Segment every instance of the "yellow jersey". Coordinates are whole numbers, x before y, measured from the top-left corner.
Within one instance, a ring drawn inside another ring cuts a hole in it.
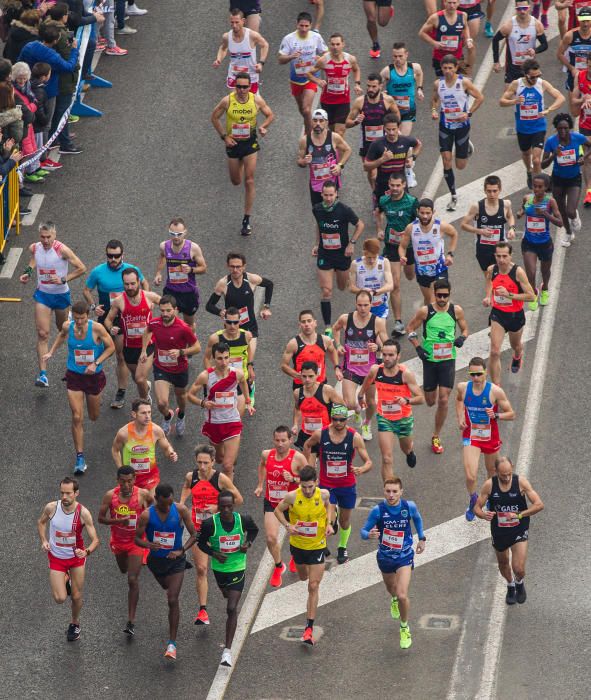
[[[327,511],[324,505],[320,488],[316,487],[314,494],[309,498],[305,497],[300,487],[295,491],[295,502],[289,509],[289,522],[297,527],[299,535],[290,535],[290,545],[305,550],[320,550],[326,548],[326,537]]]
[[[243,140],[248,139],[255,135],[256,131],[256,124],[258,109],[256,106],[254,94],[249,92],[246,103],[242,103],[237,100],[235,92],[231,92],[229,96],[229,103],[226,115],[226,134],[237,140]]]

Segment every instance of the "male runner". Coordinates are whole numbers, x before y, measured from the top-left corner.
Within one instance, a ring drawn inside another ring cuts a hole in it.
[[[494,62],[493,69],[496,73],[501,72],[501,65],[499,60],[501,40],[505,39],[506,43],[505,70],[504,82],[509,83],[520,78],[524,77],[523,64],[528,59],[533,59],[536,54],[546,51],[548,47],[548,43],[542,23],[531,15],[530,0],[515,0],[516,15],[501,25],[493,39],[492,45]],[[535,45],[539,42],[539,46]]]
[[[431,446],[432,451],[437,455],[444,452],[440,437],[448,412],[449,397],[454,385],[456,349],[462,347],[468,335],[468,327],[462,307],[450,302],[451,286],[448,280],[441,279],[434,282],[434,302],[420,308],[407,326],[408,338],[423,362],[423,388],[427,405],[431,407],[437,403]],[[422,323],[423,344],[419,343],[416,331]],[[456,337],[456,325],[460,328],[461,334]]]
[[[366,24],[368,33],[372,42],[372,46],[369,52],[369,57],[373,59],[379,59],[381,55],[381,48],[378,39],[378,25],[385,28],[389,23],[394,14],[394,10],[392,0],[363,0],[363,6],[366,17]]]
[[[378,238],[370,238],[363,241],[362,256],[352,261],[349,273],[350,277],[349,290],[354,294],[364,289],[372,294],[371,313],[385,320],[389,314],[389,294],[393,288],[393,281],[390,266],[384,257],[379,255],[380,245]]]
[[[47,554],[49,562],[51,591],[54,601],[59,604],[63,604],[71,596],[72,620],[68,627],[66,634],[67,641],[77,641],[80,637],[80,614],[83,602],[83,593],[86,559],[100,545],[90,511],[78,502],[79,484],[75,478],[65,477],[60,483],[60,499],[47,503],[38,519],[37,526],[42,548]],[[85,526],[92,542],[85,548],[82,531]],[[47,537],[47,526],[49,522],[49,537]]]
[[[201,348],[199,341],[190,326],[177,317],[177,303],[173,295],[163,295],[159,300],[160,317],[151,319],[142,337],[142,347],[139,359],[140,366],[148,361],[147,349],[153,339],[154,349],[153,371],[155,384],[155,393],[158,409],[164,418],[162,428],[166,436],[170,433],[172,420],[175,415],[169,405],[170,387],[173,387],[177,404],[175,429],[177,436],[182,437],[185,431],[186,387],[188,383],[188,363],[187,358],[200,352]]]
[[[142,512],[137,522],[135,540],[136,546],[149,550],[146,563],[159,585],[166,591],[168,604],[169,638],[164,657],[176,661],[177,651],[176,640],[180,615],[179,597],[186,569],[191,568],[191,564],[187,560],[185,554],[191,547],[196,538],[196,533],[188,508],[180,503],[174,503],[173,490],[170,485],[161,483],[155,489],[155,503]],[[186,526],[190,536],[183,545],[183,531]]]
[[[330,524],[329,511],[331,507],[329,503],[330,496],[328,490],[319,488],[316,470],[310,466],[306,466],[299,473],[300,482],[297,489],[288,493],[276,507],[274,513],[280,524],[284,526],[289,534],[290,549],[300,581],[308,581],[308,591],[306,611],[306,626],[300,640],[305,644],[314,645],[313,630],[319,599],[319,588],[324,574],[325,566],[326,536],[333,534],[333,529]],[[289,520],[284,516],[287,511]]]
[[[243,237],[252,235],[250,220],[255,197],[255,175],[258,155],[260,148],[257,135],[257,118],[259,110],[266,118],[258,128],[258,134],[263,138],[266,134],[269,126],[275,118],[273,112],[261,96],[250,91],[251,79],[247,72],[236,73],[234,90],[228,95],[222,98],[212,112],[211,119],[214,128],[224,142],[227,156],[230,180],[234,186],[239,186],[244,178],[245,197],[243,218],[240,232]],[[225,127],[220,121],[224,112],[226,114]]]
[[[276,428],[273,433],[274,448],[263,450],[258,468],[258,482],[254,494],[258,498],[264,495],[263,511],[267,547],[275,565],[268,584],[275,588],[282,586],[282,576],[286,569],[281,556],[281,549],[278,538],[279,532],[279,524],[274,514],[275,509],[288,492],[295,490],[299,483],[299,473],[307,464],[306,458],[291,447],[291,430],[286,426],[281,425]],[[290,561],[290,570],[295,572],[295,564],[292,557]]]
[[[338,368],[339,358],[332,337],[332,328],[327,328],[324,335],[317,333],[317,321],[313,312],[309,310],[304,310],[299,313],[299,322],[300,332],[289,340],[286,346],[282,357],[281,370],[293,380],[293,389],[303,384],[301,373],[304,362],[312,361],[317,364],[318,370],[317,380],[321,383],[326,383],[326,356],[328,355],[334,367],[337,381],[342,381],[342,370]]]
[[[466,520],[470,522],[475,519],[474,508],[478,497],[477,488],[477,478],[480,454],[484,454],[485,466],[489,477],[493,476],[495,460],[502,443],[499,433],[498,420],[514,420],[515,413],[505,393],[502,388],[486,379],[486,362],[481,358],[475,357],[470,360],[468,370],[470,381],[459,383],[456,398],[456,414],[459,428],[462,432],[463,446],[463,457],[466,485],[470,498],[469,505],[465,513]]]
[[[72,415],[71,429],[76,455],[74,474],[80,474],[86,471],[87,467],[84,456],[84,407],[85,397],[89,420],[95,422],[100,414],[101,396],[107,381],[101,365],[116,351],[113,341],[107,330],[100,324],[89,320],[89,307],[83,300],[72,305],[72,321],[65,321],[51,348],[43,357],[44,362],[48,361],[63,344],[67,342],[68,354],[65,378],[69,404]]]
[[[200,246],[196,243],[187,239],[188,232],[184,220],[180,217],[174,217],[169,224],[168,231],[170,239],[160,243],[158,260],[154,282],[154,286],[160,286],[162,279],[162,272],[165,266],[168,276],[162,293],[174,296],[177,302],[177,308],[183,315],[183,320],[196,332],[195,316],[199,306],[199,292],[196,282],[195,276],[207,272],[207,266]]]
[[[490,522],[492,541],[500,573],[507,581],[506,605],[523,604],[527,599],[524,580],[528,546],[530,517],[544,509],[543,502],[526,477],[514,473],[512,460],[505,456],[500,456],[495,460],[494,475],[484,483],[473,511],[477,517]],[[532,503],[528,508],[527,499]],[[487,503],[487,510],[482,509]]]
[[[566,88],[569,94],[569,103],[571,114],[573,110],[573,104],[574,92],[579,72],[587,70],[587,58],[591,53],[591,6],[583,6],[578,13],[579,26],[566,32],[561,41],[556,54],[558,59],[564,66],[568,72],[566,83]]]
[[[234,512],[235,496],[233,492],[228,490],[221,490],[218,496],[218,512],[203,522],[200,530],[197,545],[204,553],[212,557],[212,570],[218,586],[223,596],[227,601],[227,616],[225,638],[225,646],[223,650],[220,665],[232,667],[231,648],[237,624],[238,606],[244,587],[247,558],[246,554],[258,534],[258,527],[249,515]]]
[[[54,312],[56,326],[59,332],[67,319],[71,303],[70,290],[68,282],[84,274],[87,268],[68,246],[56,240],[56,227],[51,221],[39,225],[39,242],[31,244],[29,248],[32,257],[19,279],[25,285],[32,277],[35,269],[37,273],[37,287],[33,297],[35,304],[35,322],[37,334],[36,346],[39,368],[39,373],[35,381],[35,386],[45,388],[49,386],[46,363],[42,358],[47,354],[52,312]],[[68,273],[69,262],[75,268]]]
[[[405,136],[410,135],[413,123],[416,119],[416,100],[424,101],[423,80],[423,71],[420,63],[408,61],[409,53],[404,42],[394,42],[392,50],[392,62],[387,67],[383,68],[380,74],[387,94],[394,99],[400,112],[400,133]]]
[[[135,545],[135,535],[137,520],[141,513],[153,503],[153,496],[149,491],[136,485],[136,473],[132,466],[122,466],[117,469],[117,486],[107,491],[102,500],[97,522],[111,527],[110,547],[120,572],[127,575],[128,589],[128,620],[123,632],[130,636],[135,635],[135,619],[139,595],[139,578],[145,551]]]
[[[389,339],[384,342],[382,349],[383,363],[373,365],[360,388],[358,399],[363,405],[365,393],[372,384],[376,386],[377,398],[377,411],[378,443],[382,459],[381,471],[382,481],[394,476],[394,436],[398,437],[400,449],[406,456],[407,465],[412,468],[416,467],[417,458],[413,448],[413,433],[414,419],[411,406],[424,403],[425,398],[413,372],[399,363],[400,345],[396,340]]]
[[[234,494],[236,504],[240,506],[243,502],[242,496],[229,477],[215,470],[215,449],[210,445],[198,444],[194,452],[196,468],[186,473],[179,502],[185,504],[189,495],[191,499],[191,515],[196,532],[200,532],[202,522],[218,511],[218,496],[221,490],[228,490]],[[207,579],[209,558],[195,543],[192,547],[193,558],[196,571],[196,587],[199,604],[199,609],[194,621],[194,625],[209,625],[210,621],[207,608],[208,583]]]
[[[338,564],[345,564],[349,559],[347,546],[351,531],[351,514],[356,504],[356,477],[372,469],[372,462],[367,452],[364,441],[360,434],[346,425],[348,414],[347,408],[342,405],[333,405],[331,409],[331,422],[328,427],[316,430],[305,442],[303,452],[308,462],[314,446],[318,445],[320,466],[319,481],[321,488],[326,488],[330,494],[330,520],[335,530],[335,510],[338,505],[338,523],[340,527],[337,560]],[[356,450],[364,462],[360,467],[353,466]],[[299,563],[294,553],[294,561]],[[304,477],[300,475],[301,482]]]
[[[360,532],[362,539],[378,539],[377,562],[387,590],[391,597],[390,612],[393,619],[400,619],[400,648],[409,649],[412,643],[408,620],[410,606],[408,592],[414,562],[413,541],[411,519],[416,531],[418,539],[415,553],[420,554],[424,551],[426,539],[423,529],[423,521],[415,502],[402,499],[403,489],[401,479],[392,477],[384,481],[384,500],[373,508]]]
[[[429,16],[419,31],[418,37],[433,47],[432,58],[432,65],[437,77],[443,77],[441,60],[448,55],[452,55],[462,64],[462,74],[471,75],[475,57],[475,46],[468,27],[468,15],[464,12],[458,11],[459,0],[443,0],[443,10],[435,12]],[[467,49],[467,59],[464,61],[464,44]]]
[[[588,137],[591,136],[591,53],[587,55],[586,65],[584,70],[579,70],[575,85],[573,92],[572,105],[572,112],[574,117],[579,117],[579,132]],[[583,173],[585,181],[585,188],[586,192],[583,202],[585,208],[591,207],[591,174],[588,160],[583,162]]]

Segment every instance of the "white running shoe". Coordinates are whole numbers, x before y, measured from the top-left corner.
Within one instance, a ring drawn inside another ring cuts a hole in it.
[[[565,232],[563,237],[561,240],[561,245],[566,248],[570,247],[570,246],[572,242],[575,238],[575,234],[574,233],[568,234]]]
[[[174,412],[169,419],[164,419],[161,425],[161,426],[165,435],[168,436],[171,430],[171,426],[173,417],[174,417]]]
[[[373,437],[370,425],[368,424],[363,424],[361,430],[361,434],[364,441],[370,441],[374,438]]]
[[[456,195],[452,195],[446,207],[447,212],[448,211],[455,211],[457,208],[458,199]]]
[[[232,667],[232,657],[231,650],[227,648],[224,648],[221,660],[220,665],[228,667]]]
[[[405,170],[407,185],[409,189],[416,187],[418,183],[413,168],[408,168],[408,166]]]
[[[175,427],[176,433],[178,437],[182,437],[184,435],[185,431],[185,417],[181,418],[183,419],[178,418],[179,409],[177,407],[176,412],[177,417],[176,420]]]
[[[148,13],[148,10],[139,8],[135,3],[131,5],[128,5],[126,12],[127,16],[140,16],[144,15]]]
[[[148,403],[152,404],[152,400],[151,391],[152,385],[151,381],[147,380],[148,389],[146,400],[150,402]]]
[[[578,210],[577,209],[575,219],[570,219],[571,226],[571,230],[576,233],[580,231],[582,226],[582,223],[579,214]]]

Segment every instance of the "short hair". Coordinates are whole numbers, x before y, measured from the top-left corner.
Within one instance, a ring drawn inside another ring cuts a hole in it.
[[[367,79],[368,83],[370,81],[376,81],[381,83],[382,79],[379,73],[378,73],[373,72],[368,74]]]
[[[496,175],[490,175],[486,177],[485,178],[484,183],[484,187],[491,186],[498,186],[500,190],[502,187],[502,183],[500,178]]]
[[[67,485],[71,484],[73,486],[74,492],[80,491],[79,490],[79,481],[75,478],[69,476],[65,476],[60,482],[60,486],[65,484]]]
[[[48,221],[41,223],[38,228],[39,232],[44,231],[56,232],[56,227],[55,223],[49,220]]]
[[[393,46],[392,47],[393,50],[398,50],[405,49],[407,48],[405,42],[394,42]]]
[[[398,354],[400,354],[401,350],[401,346],[399,341],[391,338],[389,338],[383,343],[383,347],[395,347]]]
[[[48,13],[52,20],[58,21],[62,19],[66,14],[67,16],[69,12],[69,8],[67,3],[63,2],[57,2],[49,9]]]
[[[231,252],[227,254],[226,261],[228,265],[232,259],[239,259],[245,266],[246,264],[246,258],[244,254],[240,253],[237,253]]]
[[[249,83],[251,83],[251,79],[249,73],[245,72],[238,72],[234,77],[235,82],[239,79],[244,79],[248,80]]]
[[[308,12],[303,11],[298,14],[296,20],[299,24],[300,21],[304,21],[304,20],[309,22],[312,23],[312,17],[310,13]]]
[[[302,468],[299,474],[300,482],[301,483],[303,482],[316,481],[317,477],[317,473],[315,468],[311,466],[307,465]]]
[[[406,182],[406,178],[405,174],[401,171],[399,172],[392,172],[389,176],[388,180],[394,179]]]
[[[204,443],[200,443],[195,447],[194,452],[194,456],[197,457],[201,454],[206,454],[213,460],[215,460],[215,449],[212,445]]]
[[[434,203],[432,199],[428,198],[425,197],[425,198],[420,199],[417,205],[417,209],[424,208],[429,208],[434,211]]]
[[[574,125],[573,119],[571,115],[567,113],[558,113],[554,118],[552,122],[555,129],[561,121],[566,121],[569,127],[569,129],[573,129]],[[17,65],[19,64],[14,64]]]
[[[330,188],[338,189],[336,184],[335,181],[329,179],[324,182],[322,186],[322,190]]]
[[[133,467],[129,465],[125,465],[123,466],[118,468],[116,474],[117,472],[117,478],[124,476],[128,476],[133,475],[134,477],[136,473]]]
[[[169,294],[164,294],[160,299],[158,303],[160,307],[164,305],[170,304],[173,308],[177,309],[177,303],[176,299],[173,295]]]
[[[71,308],[72,314],[83,315],[89,315],[89,307],[88,303],[84,300],[79,300],[73,304]]]
[[[155,489],[155,499],[162,498],[167,498],[173,495],[173,487],[169,484],[160,482]]]
[[[56,25],[45,23],[41,23],[39,29],[39,39],[43,42],[47,44],[53,44],[57,42],[60,36],[60,31]]]
[[[27,9],[19,16],[18,21],[27,26],[32,27],[38,27],[40,20],[41,16],[39,11],[35,9]]]
[[[230,15],[240,17],[244,19],[245,18],[245,14],[244,13],[241,9],[237,8],[231,8],[230,11]]]
[[[219,491],[218,498],[218,504],[222,498],[225,498],[230,497],[234,503],[235,499],[235,494],[231,491],[228,489],[222,489]]]
[[[399,126],[400,124],[400,119],[393,114],[389,113],[387,114],[386,114],[383,120],[383,125],[391,124],[393,123]]]
[[[290,438],[291,434],[291,430],[288,426],[284,425],[279,425],[274,429],[273,434],[274,435],[278,433],[286,433]]]
[[[112,239],[107,242],[106,246],[106,250],[120,248],[122,253],[123,253],[123,245],[121,241],[117,239]]]
[[[506,455],[500,455],[496,457],[494,464],[494,467],[497,472],[499,467],[502,462],[507,462],[511,465],[512,469],[514,469],[514,465],[511,459]]]
[[[365,295],[371,303],[372,299],[372,295],[368,290],[362,289],[360,291],[356,293],[355,297],[356,301],[362,296]]]
[[[337,32],[334,32],[334,33],[330,35],[329,40],[333,38],[339,38],[344,41],[344,37],[341,33]]]
[[[131,409],[133,412],[137,412],[139,408],[143,405],[152,406],[151,402],[147,399],[141,398],[137,398],[132,401]]]
[[[434,291],[436,291],[440,289],[448,289],[451,293],[451,284],[448,279],[436,279],[433,286]]]
[[[214,356],[215,358],[216,353],[223,353],[228,352],[229,354],[230,349],[228,344],[224,342],[220,341],[220,342],[215,343],[212,348],[212,356]]]
[[[300,371],[309,370],[313,371],[317,374],[318,374],[319,368],[318,364],[315,361],[309,360],[304,362],[303,361]]]
[[[378,255],[381,247],[379,240],[376,238],[367,238],[363,243],[362,247],[363,251],[373,255]]]
[[[539,70],[540,66],[538,61],[534,59],[526,59],[522,65],[522,70],[525,76],[529,71],[534,70]]]
[[[473,366],[479,366],[485,369],[486,369],[486,363],[484,359],[478,356],[476,356],[471,359],[468,364],[468,367]]]
[[[454,65],[456,68],[458,65],[458,59],[452,54],[446,54],[440,61],[440,65],[442,66],[446,64]]]
[[[298,319],[301,320],[304,315],[308,315],[312,316],[313,319],[316,320],[316,317],[313,311],[308,309],[306,309],[299,312],[299,314]]]
[[[384,482],[384,487],[388,484],[398,485],[402,490],[402,482],[400,478],[398,477],[388,477]]]
[[[186,227],[185,220],[184,222],[183,218],[177,216],[172,218],[169,224],[169,226],[174,225],[181,225]]]
[[[507,241],[501,241],[495,244],[495,250],[502,248],[504,248],[508,249],[509,253],[512,254],[513,250],[512,244]]]
[[[122,279],[131,274],[135,275],[138,281],[139,281],[139,273],[137,269],[133,267],[128,267],[123,270],[121,274],[122,274]]]
[[[230,307],[226,309],[225,318],[229,316],[240,315],[240,312],[238,308],[234,307]]]
[[[38,79],[44,76],[49,74],[51,71],[51,67],[48,63],[42,62],[38,62],[33,65],[31,72],[31,77],[34,79]],[[22,21],[22,15],[21,18]]]

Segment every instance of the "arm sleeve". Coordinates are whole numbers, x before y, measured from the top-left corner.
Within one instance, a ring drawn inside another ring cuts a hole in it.
[[[545,33],[544,33],[536,37],[540,45],[535,48],[535,53],[538,54],[544,52],[548,49],[548,42]]]
[[[254,521],[251,516],[244,514],[242,516],[242,522],[243,526],[246,531],[246,540],[251,543],[255,540],[259,532],[259,528]]]
[[[501,42],[505,37],[499,29],[495,35],[492,42],[493,58],[493,63],[499,63],[499,57],[500,51],[499,47]]]
[[[369,540],[369,531],[377,524],[379,517],[379,513],[380,511],[378,506],[375,506],[370,512],[365,524],[360,531],[361,538],[365,540]]]
[[[217,305],[221,298],[222,297],[214,292],[211,295],[206,304],[206,310],[210,313],[214,315],[219,316],[220,310]]]
[[[202,523],[197,542],[198,547],[205,553],[211,556],[213,551],[208,542],[209,537],[213,534],[213,518],[209,518],[202,522]]]
[[[261,282],[259,286],[260,286],[265,290],[264,299],[264,304],[270,304],[271,302],[273,292],[274,284],[270,279],[263,277]]]
[[[409,510],[419,539],[422,539],[424,536],[423,523],[422,518],[415,503],[411,501],[409,504]]]

